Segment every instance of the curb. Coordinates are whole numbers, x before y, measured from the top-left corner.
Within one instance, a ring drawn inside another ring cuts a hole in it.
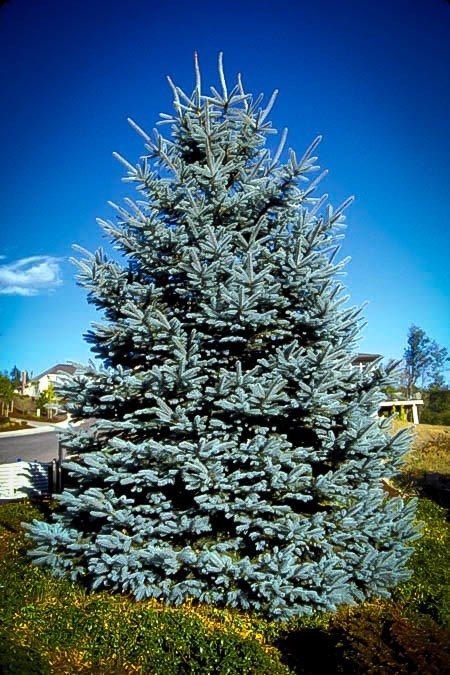
[[[46,433],[52,431],[57,431],[68,428],[71,422],[71,417],[69,414],[66,419],[61,422],[53,424],[37,423],[33,421],[29,423],[32,428],[30,429],[18,430],[6,432],[0,432],[0,439],[6,437],[23,436],[30,435],[38,433]],[[17,421],[22,421],[22,418],[16,418]]]
[[[68,428],[69,426],[76,427],[83,422],[78,421],[72,424],[71,419],[69,416],[69,418],[60,423],[36,426],[29,429],[19,430],[4,432],[0,432],[0,440],[4,438],[25,436],[43,433],[48,433],[53,431],[57,433],[58,432]]]

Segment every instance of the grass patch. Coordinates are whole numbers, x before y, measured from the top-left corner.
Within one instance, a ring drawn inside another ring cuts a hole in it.
[[[450,629],[450,569],[448,552],[450,548],[450,525],[447,519],[447,511],[429,499],[420,499],[416,517],[422,528],[422,537],[415,542],[413,555],[410,560],[410,568],[414,571],[410,580],[395,589],[393,596],[405,615],[411,617],[421,613],[431,618],[443,627]]]
[[[412,473],[416,474],[427,473],[437,473],[450,476],[450,434],[440,433],[430,437],[419,437],[416,441],[411,451],[407,456],[403,471],[405,473]]]
[[[28,429],[33,428],[27,424],[25,420],[23,421],[15,421],[8,418],[2,417],[4,418],[0,418],[0,433],[3,432],[19,430]]]
[[[416,434],[412,449],[405,458],[401,474],[396,481],[399,486],[407,492],[414,492],[419,495],[430,498],[438,504],[448,509],[450,508],[450,427],[436,427],[429,425],[417,425],[414,429]]]
[[[11,424],[1,425],[0,428],[0,433],[5,432],[16,431],[28,429],[32,428],[30,426],[26,424],[21,425],[23,424],[9,423]]]

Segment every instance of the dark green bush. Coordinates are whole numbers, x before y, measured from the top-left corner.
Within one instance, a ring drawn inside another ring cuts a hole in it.
[[[60,602],[37,602],[23,606],[10,617],[9,626],[21,646],[26,645],[48,661],[50,672],[61,673],[68,665],[76,672],[133,672],[170,674],[205,673],[231,674],[238,673],[277,673],[281,675],[288,672],[280,663],[276,654],[267,653],[255,639],[241,637],[232,633],[206,627],[200,619],[182,611],[163,611],[138,605],[132,601],[113,602],[106,597],[89,602],[89,598],[65,606]]]
[[[14,421],[7,417],[0,417],[0,431],[5,432],[20,430],[28,426],[25,420],[23,421]]]
[[[398,673],[440,675],[450,672],[450,632],[437,625],[430,617],[419,615],[410,618],[402,615],[400,607],[391,602],[369,602],[354,608],[341,609],[337,614],[329,616],[328,626],[318,625],[286,632],[277,639],[276,643],[290,669],[299,675],[318,675],[340,673],[347,675],[364,675],[368,673],[378,673],[393,675]]]
[[[57,415],[53,414],[52,418],[49,418],[46,410],[42,408],[40,417],[32,412],[24,412],[14,411],[13,415],[14,417],[25,421],[30,420],[28,421],[45,422],[50,421],[51,423],[55,423],[60,422],[66,420],[67,416],[64,412]]]
[[[420,422],[423,424],[437,425],[450,426],[450,412],[449,410],[441,412],[434,412],[430,410],[425,409],[421,416]]]
[[[378,603],[367,603],[355,609],[338,612],[330,624],[330,634],[334,639],[336,659],[336,672],[349,674],[386,673],[394,673],[438,675],[450,672],[450,632],[440,627],[429,617],[417,615],[412,618],[404,617],[396,605],[386,602]]]
[[[4,675],[50,675],[51,671],[49,666],[37,651],[27,646],[22,646],[14,643],[11,637],[0,631],[0,672]]]

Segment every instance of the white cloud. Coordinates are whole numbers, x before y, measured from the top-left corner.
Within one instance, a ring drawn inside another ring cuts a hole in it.
[[[0,264],[0,295],[10,295],[33,296],[45,291],[51,290],[62,283],[60,266],[58,258],[47,256],[32,256],[7,264]]]

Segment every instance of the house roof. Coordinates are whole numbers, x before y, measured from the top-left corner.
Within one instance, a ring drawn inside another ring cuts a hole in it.
[[[51,374],[55,374],[60,372],[64,372],[69,374],[73,374],[77,368],[75,366],[67,364],[56,364],[56,365],[41,373],[37,376],[32,378],[33,381],[38,380],[47,375]]]
[[[352,359],[352,363],[354,364],[365,363],[370,363],[380,358],[382,356],[379,354],[359,353]]]

